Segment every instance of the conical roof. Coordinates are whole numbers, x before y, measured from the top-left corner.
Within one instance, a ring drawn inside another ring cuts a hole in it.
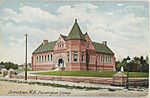
[[[77,19],[76,19],[74,24],[67,38],[67,40],[85,40],[85,38],[77,22]]]

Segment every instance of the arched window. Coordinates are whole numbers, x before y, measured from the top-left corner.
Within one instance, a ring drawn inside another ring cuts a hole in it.
[[[74,61],[77,62],[77,52],[74,52]]]
[[[70,60],[70,53],[69,51],[67,55],[68,59],[68,63]]]
[[[82,62],[84,62],[84,52],[82,52]]]

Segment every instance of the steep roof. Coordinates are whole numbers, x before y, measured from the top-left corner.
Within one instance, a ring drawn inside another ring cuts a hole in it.
[[[85,40],[85,38],[77,22],[77,20],[75,20],[75,22],[67,38],[67,40]]]
[[[114,54],[108,46],[100,43],[94,42],[93,43],[96,49],[96,52],[104,53],[109,54]]]
[[[54,42],[49,42],[44,45],[43,46],[43,42],[33,53],[33,54],[38,53],[47,52],[55,50],[54,49],[54,47],[57,41],[52,41]]]

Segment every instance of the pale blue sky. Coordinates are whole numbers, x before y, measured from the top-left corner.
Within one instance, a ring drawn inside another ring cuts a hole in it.
[[[60,34],[68,35],[69,32],[74,22],[74,20],[76,17],[83,33],[87,32],[90,36],[92,41],[95,41],[100,43],[104,40],[108,41],[108,46],[114,51],[116,58],[120,60],[128,55],[132,57],[135,56],[139,56],[143,55],[144,56],[148,55],[148,32],[149,34],[148,28],[149,22],[148,24],[149,18],[149,4],[146,2],[112,2],[108,1],[106,2],[102,1],[96,2],[53,2],[46,1],[42,2],[38,1],[37,2],[29,1],[3,1],[0,5],[0,36],[1,40],[0,49],[0,61],[11,61],[15,63],[22,64],[24,63],[25,41],[24,34],[27,33],[29,34],[28,45],[28,61],[31,62],[31,56],[33,51],[41,44],[43,39],[47,39],[51,41],[57,40]]]

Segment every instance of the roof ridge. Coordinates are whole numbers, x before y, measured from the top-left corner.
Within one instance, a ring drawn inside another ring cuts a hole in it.
[[[52,51],[54,50],[55,43],[56,45],[57,40],[55,41],[53,41],[46,43],[44,46],[43,43],[33,52],[34,53],[32,54],[45,52]]]
[[[96,47],[96,52],[106,53],[111,54],[115,54],[113,52],[108,46],[101,43],[95,42],[93,42],[95,49]]]

